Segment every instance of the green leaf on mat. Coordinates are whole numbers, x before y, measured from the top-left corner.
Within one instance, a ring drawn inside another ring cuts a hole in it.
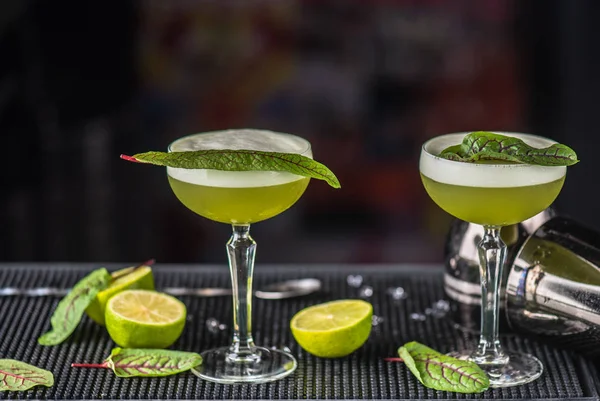
[[[52,329],[38,338],[38,343],[47,346],[57,345],[63,342],[73,333],[80,321],[86,309],[95,298],[98,293],[107,287],[112,277],[105,268],[101,268],[94,271],[79,281],[73,288],[59,303],[51,318]]]
[[[0,391],[24,391],[39,385],[50,387],[54,384],[54,378],[52,373],[46,370],[16,360],[8,359],[0,359]]]
[[[463,393],[477,393],[482,392],[489,388],[489,378],[485,372],[473,362],[461,360],[442,354],[428,347],[417,342],[410,342],[399,348],[398,353],[406,365],[410,370],[424,386],[437,390],[448,391]]]
[[[115,348],[105,362],[115,373],[119,377],[150,376],[167,376],[183,372],[202,364],[202,359],[200,355],[196,353],[158,349],[127,349]]]
[[[198,353],[159,349],[129,349],[115,348],[111,351],[111,355],[101,364],[74,363],[70,366],[81,368],[99,368],[112,369],[116,376],[125,378],[130,377],[157,377],[173,375],[179,373],[184,372],[197,366],[202,363],[202,358]]]

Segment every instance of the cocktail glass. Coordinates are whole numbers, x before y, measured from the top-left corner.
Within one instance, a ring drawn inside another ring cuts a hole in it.
[[[531,382],[540,376],[543,370],[541,362],[532,355],[505,351],[501,345],[498,332],[499,288],[507,248],[500,235],[501,228],[524,221],[547,208],[557,197],[564,183],[566,172],[565,166],[550,167],[524,164],[490,163],[482,164],[458,162],[444,159],[437,156],[447,147],[461,143],[466,133],[456,133],[436,137],[423,144],[420,159],[420,173],[424,187],[434,202],[444,210],[455,217],[484,227],[484,234],[478,245],[482,296],[481,333],[477,349],[473,351],[453,352],[453,356],[474,361],[490,376],[490,382],[492,387],[507,387]],[[499,132],[499,134],[517,137],[534,147],[546,147],[556,142],[529,134]]]
[[[202,352],[203,364],[192,371],[199,377],[216,383],[261,383],[280,379],[292,373],[297,365],[295,358],[288,352],[256,346],[252,336],[252,282],[256,244],[249,234],[251,224],[274,217],[290,207],[302,196],[309,182],[308,178],[285,172],[257,171],[223,171],[199,169],[184,169],[167,167],[168,179],[175,196],[188,208],[199,215],[215,221],[232,225],[233,233],[226,246],[233,290],[233,340],[231,345]],[[214,149],[243,149],[301,154],[312,158],[310,142],[296,136],[261,130],[241,129],[203,133],[180,138],[169,146],[169,152]]]

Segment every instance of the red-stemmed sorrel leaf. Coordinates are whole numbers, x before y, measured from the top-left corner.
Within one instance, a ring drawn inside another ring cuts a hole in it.
[[[20,361],[9,359],[0,359],[0,391],[23,391],[39,385],[50,387],[54,384],[54,378],[52,373],[48,371],[39,368]]]
[[[87,364],[75,363],[70,366],[74,367],[87,368],[99,368],[112,369],[117,377],[156,377],[172,375],[186,371],[195,367],[202,363],[202,357],[196,353],[170,350],[156,349],[129,349],[115,348],[111,351],[111,355],[101,364]]]
[[[95,298],[98,293],[107,287],[112,277],[105,268],[101,268],[92,272],[77,283],[73,288],[59,303],[51,318],[52,329],[38,338],[38,344],[47,346],[58,345],[68,338],[74,331],[79,323],[86,309]]]
[[[545,166],[570,166],[578,163],[577,155],[572,149],[565,145],[557,143],[545,148],[536,148],[527,144],[520,138],[483,131],[478,131],[466,135],[461,144],[451,146],[445,149],[440,153],[440,157],[452,160],[466,162],[489,161],[502,161],[516,163],[521,163]]]
[[[299,154],[248,150],[241,150],[221,149],[219,150],[204,150],[180,152],[158,152],[154,151],[138,154],[133,156],[121,155],[122,159],[129,161],[185,169],[207,169],[229,171],[283,171],[306,177],[323,180],[336,189],[341,187],[339,181],[332,171],[324,165],[308,157]]]
[[[406,365],[410,370],[424,386],[437,390],[448,391],[463,393],[479,393],[489,389],[489,377],[481,368],[471,361],[460,360],[440,353],[417,342],[410,342],[399,348],[398,353]]]

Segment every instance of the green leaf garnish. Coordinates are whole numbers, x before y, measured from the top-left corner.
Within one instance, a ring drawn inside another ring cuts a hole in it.
[[[79,323],[86,309],[95,298],[98,293],[106,288],[111,280],[111,276],[105,268],[101,268],[94,271],[79,281],[73,288],[59,303],[51,318],[52,329],[38,338],[38,344],[47,346],[58,345],[68,338],[74,331]]]
[[[461,360],[442,354],[428,347],[417,342],[409,342],[398,349],[399,355],[410,370],[424,386],[437,390],[448,391],[463,393],[477,393],[485,391],[489,388],[489,378],[483,370],[473,362]]]
[[[546,166],[570,166],[579,162],[576,153],[566,145],[554,144],[545,148],[534,148],[518,138],[482,131],[467,134],[461,144],[451,146],[443,150],[439,156],[446,159],[464,162],[491,161],[499,161]]]
[[[0,359],[0,391],[24,391],[39,385],[50,387],[54,384],[54,378],[52,373],[48,371],[20,361],[9,359]]]
[[[250,150],[235,150],[223,149],[221,150],[204,150],[184,152],[150,152],[142,153],[132,156],[120,155],[124,160],[177,168],[192,169],[207,169],[229,171],[283,171],[306,177],[323,180],[336,189],[341,187],[339,181],[332,171],[324,165],[308,157],[297,154],[290,153],[270,152]]]
[[[186,371],[195,367],[202,363],[202,358],[198,353],[158,349],[129,349],[115,348],[111,351],[111,355],[101,364],[81,364],[75,363],[70,366],[74,367],[87,368],[97,368],[112,369],[116,376],[125,378],[130,377],[159,377],[172,375]]]

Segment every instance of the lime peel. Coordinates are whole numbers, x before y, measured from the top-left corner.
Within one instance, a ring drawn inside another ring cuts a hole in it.
[[[98,293],[95,298],[86,310],[86,314],[93,320],[100,325],[105,326],[105,311],[107,302],[115,295],[125,290],[135,289],[154,290],[155,286],[151,265],[153,264],[153,259],[139,266],[126,268],[116,271],[111,274],[112,280],[107,287]]]

